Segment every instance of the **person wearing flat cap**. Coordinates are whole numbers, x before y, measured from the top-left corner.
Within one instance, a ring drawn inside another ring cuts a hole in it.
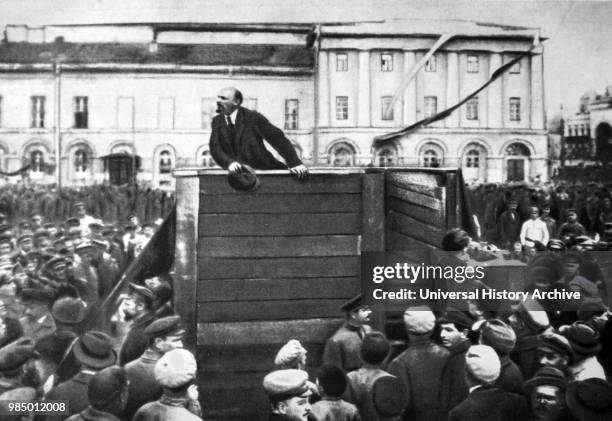
[[[128,380],[124,369],[116,366],[110,366],[96,373],[89,383],[87,392],[90,405],[81,412],[70,417],[66,421],[119,421],[118,416],[125,405],[128,394]]]
[[[538,301],[529,298],[512,307],[512,312],[508,319],[508,323],[514,330],[517,338],[515,348],[511,354],[511,358],[519,367],[525,378],[529,378],[533,376],[538,367],[537,357],[538,335],[548,328],[550,324],[547,313]]]
[[[156,318],[153,308],[154,293],[146,287],[131,283],[129,286],[129,296],[121,303],[121,310],[124,314],[127,321],[132,320],[133,322],[124,339],[119,352],[119,365],[123,366],[129,362],[137,359],[143,354],[148,345],[148,338],[144,331]]]
[[[586,231],[584,227],[578,220],[578,216],[576,210],[573,208],[569,208],[566,213],[567,217],[567,221],[560,226],[557,234],[558,238],[559,238],[565,241],[566,238],[572,239],[584,235],[586,235]]]
[[[139,358],[126,364],[125,368],[129,381],[129,390],[128,401],[120,418],[127,420],[131,420],[136,411],[144,404],[159,399],[162,395],[163,389],[156,380],[154,371],[156,362],[166,353],[174,349],[183,348],[182,340],[185,332],[181,324],[180,316],[170,316],[157,319],[144,329],[144,333],[148,339],[148,347]]]
[[[531,416],[530,420],[537,421],[565,421],[569,419],[565,402],[565,390],[568,383],[565,375],[561,370],[551,367],[542,367],[536,373],[534,377],[526,381],[523,386],[523,391],[528,400]]]
[[[440,401],[441,405],[446,405],[447,412],[466,398],[468,394],[468,388],[466,383],[464,374],[465,370],[465,354],[471,345],[468,335],[475,321],[468,312],[449,307],[438,321],[440,325],[440,339],[443,346],[449,351],[449,355],[443,369],[441,381]]]
[[[361,344],[364,336],[373,329],[367,324],[370,320],[371,311],[369,307],[365,302],[362,294],[359,294],[343,304],[339,309],[345,313],[345,322],[326,342],[323,354],[323,364],[328,365],[334,365],[341,369],[346,373],[358,369],[361,365],[360,354]]]
[[[100,223],[100,221],[92,216],[87,214],[86,206],[84,202],[76,202],[73,206],[74,212],[77,219],[78,217],[79,226],[83,235],[88,236],[90,233],[90,225],[94,223]]]
[[[507,204],[507,208],[499,217],[498,221],[500,240],[500,246],[505,249],[510,249],[513,244],[519,240],[521,225],[519,214],[517,212],[518,202],[514,199],[510,199]]]
[[[569,366],[572,360],[572,348],[567,338],[555,331],[547,331],[540,335],[539,339],[539,343],[537,347],[538,357],[538,363],[540,367],[554,367],[568,374]]]
[[[269,399],[271,410],[269,421],[307,421],[312,419],[312,409],[309,399],[312,393],[308,384],[308,375],[305,371],[293,369],[286,369],[284,370],[276,370],[266,375],[263,380],[263,387]]]
[[[38,387],[39,378],[32,378],[31,373],[35,373],[34,366],[29,362],[33,359],[38,358],[35,348],[35,342],[30,338],[23,337],[7,345],[0,349],[0,394],[18,387],[30,386],[28,387]],[[34,379],[36,384],[32,384]]]
[[[80,371],[75,376],[51,389],[45,396],[47,401],[65,401],[69,402],[69,415],[74,415],[84,410],[89,406],[88,387],[89,384],[95,374],[105,368],[115,365],[117,358],[113,346],[112,340],[106,333],[98,331],[90,331],[79,337],[79,338],[74,344],[72,351],[76,359],[80,364]],[[67,416],[52,415],[48,415],[43,418],[46,421],[57,421],[64,420]]]
[[[513,329],[509,325],[498,319],[491,319],[481,325],[480,330],[480,344],[489,346],[495,350],[500,360],[501,366],[500,375],[495,384],[497,387],[510,392],[521,393],[524,379],[519,367],[510,358],[510,354],[514,348],[516,343],[516,335]]]
[[[175,349],[166,353],[156,362],[154,370],[155,379],[163,389],[163,394],[159,400],[147,403],[140,408],[134,416],[133,421],[150,421],[154,420],[165,421],[190,421],[201,420],[201,408],[199,404],[197,387],[194,383],[197,371],[196,359],[192,353],[184,349]]]
[[[526,400],[522,395],[505,391],[493,385],[499,376],[501,367],[499,359],[496,353],[491,347],[484,345],[472,345],[466,353],[466,369],[465,374],[467,383],[469,387],[469,395],[464,401],[450,411],[448,421],[506,421],[527,420],[529,415]]]
[[[601,348],[599,341],[599,334],[592,326],[586,323],[578,321],[569,326],[562,326],[559,330],[568,340],[572,349],[572,362],[569,368],[571,380],[577,381],[592,378],[598,378],[606,380],[606,376],[603,368],[597,358],[597,355]]]
[[[391,362],[388,367],[388,372],[400,379],[406,391],[407,403],[403,416],[403,420],[412,420],[416,421],[444,419],[446,408],[440,404],[440,384],[443,370],[450,351],[430,339],[436,323],[435,317],[429,306],[423,305],[408,307],[404,313],[404,325],[409,337],[408,347]]]

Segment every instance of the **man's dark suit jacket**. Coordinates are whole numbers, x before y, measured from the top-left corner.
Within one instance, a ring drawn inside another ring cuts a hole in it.
[[[212,130],[209,144],[211,155],[218,165],[226,169],[234,160],[260,170],[283,169],[291,168],[302,164],[295,151],[293,146],[280,129],[271,124],[265,117],[257,112],[240,107],[237,112],[234,130],[236,136],[232,139],[230,129],[223,114],[216,115],[212,121]],[[286,165],[277,160],[264,146],[263,138],[286,160]]]
[[[466,399],[452,410],[449,415],[449,421],[512,421],[525,420],[529,419],[528,407],[525,398],[521,395],[504,391],[498,388],[489,386],[485,386],[477,389],[470,393]]]

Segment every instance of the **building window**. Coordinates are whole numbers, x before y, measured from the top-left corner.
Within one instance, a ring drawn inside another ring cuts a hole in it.
[[[336,120],[347,120],[348,118],[348,96],[337,96],[336,99]]]
[[[431,167],[436,168],[440,166],[439,158],[438,154],[435,150],[431,149],[429,149],[424,152],[423,157],[423,166],[426,167]]]
[[[392,106],[391,107],[392,100],[392,96],[385,96],[381,97],[381,119],[384,120],[394,120],[394,110]]]
[[[88,97],[80,96],[73,97],[74,128],[88,128]]]
[[[467,72],[470,73],[478,73],[479,71],[479,57],[475,55],[468,55],[467,58]]]
[[[45,163],[44,162],[44,156],[42,151],[38,150],[35,150],[30,153],[30,171],[36,173],[41,173],[43,172]]]
[[[31,128],[45,128],[45,96],[31,96]]]
[[[343,142],[339,142],[332,147],[330,151],[330,161],[333,166],[355,166],[355,156],[356,154],[354,148],[350,144]]]
[[[518,61],[510,68],[509,73],[514,74],[520,74],[521,72],[521,61]],[[513,60],[517,57],[514,57],[510,60]]]
[[[245,98],[243,102],[244,107],[254,111],[257,111],[258,107],[258,102],[257,98]]]
[[[167,150],[165,150],[160,153],[159,158],[159,173],[162,174],[166,174],[171,173],[173,164],[172,161],[172,154]]]
[[[466,119],[469,120],[478,120],[478,97],[475,97],[467,101],[466,106]]]
[[[466,153],[466,162],[465,166],[469,168],[479,168],[480,166],[480,153],[477,149],[472,149]]]
[[[393,166],[397,164],[397,151],[394,149],[389,147],[385,147],[376,151],[375,160],[375,165],[383,167]]]
[[[285,99],[285,130],[298,130],[298,105],[299,103],[297,99]]]
[[[425,71],[428,72],[436,72],[437,70],[437,59],[435,55],[432,55],[426,63],[425,66]]]
[[[433,116],[437,114],[437,97],[435,96],[425,96],[424,99],[424,117],[427,118]]]
[[[520,98],[516,97],[511,97],[509,100],[509,117],[510,121],[517,121],[517,122],[521,120],[521,109]]]
[[[381,56],[381,71],[384,72],[389,72],[393,71],[393,55],[390,53],[382,53]]]
[[[211,125],[212,118],[216,115],[216,111],[217,107],[216,98],[202,98],[201,103],[201,125],[202,129],[210,129]]]
[[[74,171],[77,173],[83,173],[87,171],[88,167],[88,163],[89,155],[87,150],[83,148],[79,148],[75,153],[74,158]]]
[[[336,54],[336,70],[339,72],[344,72],[348,71],[348,55],[345,53],[340,53]]]

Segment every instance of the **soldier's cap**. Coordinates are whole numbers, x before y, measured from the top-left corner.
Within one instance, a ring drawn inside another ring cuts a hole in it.
[[[81,228],[79,227],[70,227],[67,232],[67,235],[72,236],[81,235],[82,233]]]
[[[189,383],[195,378],[197,370],[197,363],[193,354],[189,351],[185,349],[173,349],[162,356],[157,362],[154,368],[154,375],[157,382],[164,388],[175,388],[183,386]]]
[[[516,343],[516,335],[513,329],[508,325],[502,321],[497,319],[491,319],[481,325],[481,343],[492,347],[497,352],[502,355],[509,355],[514,348]]]
[[[94,409],[105,410],[111,402],[117,399],[128,383],[128,378],[124,367],[110,366],[96,373],[91,379],[88,386],[88,396],[90,404]]]
[[[155,298],[155,294],[148,288],[144,286],[133,283],[129,283],[128,288],[130,295],[145,298],[148,302],[152,302]]]
[[[150,338],[162,337],[169,336],[178,336],[182,335],[186,332],[181,325],[181,318],[177,315],[170,316],[161,318],[154,321],[145,328],[144,334]]]
[[[65,226],[68,227],[78,227],[80,226],[80,222],[78,218],[74,217],[69,217],[71,218],[66,219],[64,223]]]
[[[379,416],[387,418],[394,418],[400,416],[403,412],[407,404],[407,393],[403,382],[394,376],[381,376],[373,384],[372,394],[373,402]]]
[[[545,366],[539,369],[532,378],[523,383],[523,387],[524,395],[528,397],[530,396],[532,391],[538,386],[544,385],[549,386],[556,386],[563,390],[567,387],[568,381],[564,373],[559,368]]]
[[[23,220],[19,222],[18,226],[22,229],[26,228],[30,228],[31,225],[29,221],[25,220]]]
[[[23,288],[20,294],[22,301],[34,302],[38,302],[48,304],[50,304],[54,297],[54,295],[51,291],[35,288]]]
[[[485,384],[493,383],[499,377],[501,369],[501,365],[499,357],[492,347],[485,345],[472,345],[468,350],[465,356],[466,362],[466,370],[477,380]]]
[[[87,305],[81,298],[63,297],[55,301],[52,307],[51,312],[53,318],[62,323],[68,325],[75,325],[82,322],[85,318],[87,311]]]
[[[39,357],[35,350],[35,342],[32,338],[26,337],[22,337],[0,349],[0,372],[8,372],[17,369],[27,362],[29,359]]]
[[[566,246],[564,242],[562,240],[558,239],[551,239],[547,244],[547,249],[551,251],[564,251],[566,250]]]
[[[439,320],[440,323],[450,323],[454,324],[457,329],[461,330],[466,329],[470,329],[476,320],[471,317],[467,311],[462,311],[455,308],[449,307],[441,316]]]
[[[109,247],[109,242],[106,240],[105,239],[93,238],[92,240],[92,244],[99,247],[103,249],[105,249]]]
[[[93,231],[99,231],[103,229],[105,227],[99,222],[93,222],[89,224],[89,228]]]
[[[51,229],[55,229],[56,227],[54,223],[45,223],[43,226],[43,228],[47,229],[47,230]]]
[[[65,237],[62,237],[55,239],[53,242],[54,245],[62,244],[68,242],[66,241],[70,241]]]
[[[340,310],[349,313],[368,306],[365,302],[363,294],[358,294],[345,302],[340,306]]]
[[[605,380],[597,378],[590,378],[585,380],[572,382],[567,386],[565,395],[568,409],[576,421],[609,421],[612,417],[612,386]]]
[[[37,260],[37,261],[42,259],[43,256],[41,252],[34,250],[32,250],[26,254],[26,259],[29,261]]]
[[[45,237],[50,238],[51,235],[50,234],[45,228],[40,228],[36,230],[33,235],[34,238],[38,238]]]
[[[0,233],[4,233],[11,230],[11,226],[7,224],[0,224]]]
[[[90,242],[83,242],[75,247],[75,252],[78,253],[89,253],[93,251],[94,251],[94,247],[92,243]]]
[[[275,370],[266,375],[263,380],[263,386],[271,401],[281,401],[295,397],[309,397],[312,393],[308,385],[308,373],[302,370],[293,369]]]
[[[577,213],[576,209],[574,208],[568,208],[566,211],[567,214],[572,213]]]
[[[86,204],[83,202],[76,202],[73,204],[73,208],[84,207],[86,207]]]
[[[24,234],[18,237],[17,242],[18,244],[23,242],[26,241],[30,240],[30,242],[33,238],[33,235],[29,233],[25,234]]]
[[[116,360],[116,354],[113,348],[113,344],[111,339],[106,333],[98,331],[90,331],[82,335],[75,344],[73,350],[75,356],[79,362],[93,368],[101,369],[115,364]]]
[[[8,243],[12,245],[13,245],[12,240],[12,236],[6,235],[6,233],[0,235],[0,243]]]
[[[241,169],[235,172],[228,172],[228,182],[231,187],[235,190],[239,191],[250,192],[256,190],[260,185],[260,181],[255,172],[252,168],[246,165],[241,164]]]

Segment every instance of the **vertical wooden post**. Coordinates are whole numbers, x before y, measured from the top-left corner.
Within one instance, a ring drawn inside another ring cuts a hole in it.
[[[177,174],[176,184],[177,212],[176,218],[177,222],[176,231],[174,292],[175,309],[181,317],[186,330],[185,343],[186,348],[194,349],[197,344],[196,308],[197,266],[198,219],[199,205],[200,179],[195,171],[189,173],[185,171]]]
[[[458,215],[459,211],[458,205],[457,182],[458,181],[456,173],[452,172],[447,172],[445,176],[446,204],[446,214],[447,214],[445,231],[458,227],[458,223],[460,223],[460,219]]]

